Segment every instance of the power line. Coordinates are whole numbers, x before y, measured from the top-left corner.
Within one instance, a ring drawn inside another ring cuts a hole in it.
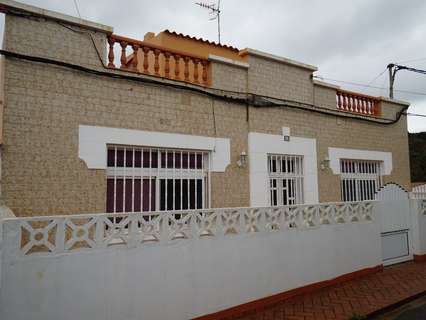
[[[337,110],[331,110],[325,107],[315,105],[304,102],[285,99],[279,99],[266,96],[262,96],[247,92],[239,92],[224,90],[213,88],[202,88],[185,84],[170,83],[163,80],[146,78],[125,74],[112,73],[108,71],[93,69],[83,66],[53,59],[35,56],[27,55],[0,49],[0,54],[11,58],[20,59],[33,62],[48,64],[53,66],[62,67],[81,72],[98,76],[127,80],[135,82],[156,85],[194,92],[228,102],[239,103],[259,108],[286,107],[291,109],[329,115],[330,116],[339,117],[384,125],[391,125],[397,123],[406,111],[408,107],[404,107],[396,113],[395,118],[377,117],[371,117],[353,114],[344,114]]]
[[[422,58],[408,60],[397,62],[395,63],[397,64],[404,63],[417,62],[422,61],[426,61],[426,57]]]
[[[390,98],[393,98],[394,87],[393,89],[396,74],[398,71],[403,70],[422,74],[426,75],[426,70],[419,69],[402,65],[390,63],[391,64],[388,64],[387,68],[389,72],[389,94]]]
[[[300,101],[276,98],[267,96],[263,96],[248,92],[244,92],[225,90],[214,88],[200,88],[197,86],[191,86],[174,83],[164,82],[164,78],[160,79],[154,79],[124,74],[114,73],[90,68],[80,65],[48,58],[22,54],[6,50],[0,49],[0,55],[7,57],[38,63],[42,63],[54,66],[61,67],[93,75],[136,82],[162,86],[182,90],[193,92],[228,102],[240,103],[258,108],[263,107],[286,107],[292,109],[338,117],[360,121],[380,124],[383,125],[391,125],[397,123],[401,117],[407,110],[408,106],[403,107],[400,111],[397,112],[395,118],[377,117],[372,117],[354,114],[344,114],[338,110],[331,110],[328,108]],[[98,55],[101,64],[107,69],[99,53],[94,40],[90,32],[83,32],[64,25],[58,22],[59,25],[78,33],[87,33],[92,39],[92,43]],[[39,17],[39,15],[30,13],[23,15],[21,12],[7,11],[8,13],[24,17]]]
[[[402,65],[398,64],[392,64],[392,63],[387,66],[388,70],[390,68],[394,68],[397,70],[395,71],[405,70],[414,72],[422,74],[426,74],[426,70],[419,69]]]
[[[387,70],[387,69],[386,67],[383,71],[372,80],[367,84],[370,85],[373,83],[384,74]]]
[[[407,112],[406,115],[411,116],[419,117],[423,117],[426,118],[426,115],[425,114],[421,114],[411,113]]]
[[[367,87],[369,88],[382,90],[388,88],[383,87],[373,86],[368,84],[364,84],[355,82],[334,79],[317,76],[314,76],[315,78],[342,83],[348,84],[356,86]],[[400,89],[395,89],[394,91],[400,92],[403,93],[419,95],[426,96],[426,92],[419,92],[406,90]]]
[[[81,16],[78,5],[77,0],[73,0],[75,7],[75,8],[80,19],[81,19]]]

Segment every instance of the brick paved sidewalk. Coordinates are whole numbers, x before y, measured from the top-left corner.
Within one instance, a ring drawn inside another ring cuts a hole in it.
[[[410,262],[385,268],[383,272],[378,273],[353,280],[334,286],[328,287],[309,294],[298,296],[266,308],[260,311],[250,313],[234,319],[243,320],[320,320],[337,319],[348,320],[354,315],[368,315],[375,311],[379,310],[426,291],[426,263],[418,263]]]

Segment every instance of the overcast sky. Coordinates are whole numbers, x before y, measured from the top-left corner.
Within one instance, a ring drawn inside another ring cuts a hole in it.
[[[232,0],[221,0],[222,13],[221,18],[222,42],[240,48],[249,47],[318,66],[319,70],[315,75],[322,76],[327,82],[331,79],[367,84],[386,89],[380,89],[357,86],[339,82],[333,82],[347,89],[355,90],[369,94],[387,96],[388,76],[387,72],[377,77],[391,61],[426,70],[426,0],[354,0],[350,1],[332,0],[272,0],[268,1]],[[167,29],[211,40],[217,41],[217,21],[209,21],[209,12],[195,5],[196,0],[77,0],[82,18],[112,26],[117,34],[142,40],[147,31],[157,32]],[[396,91],[395,98],[408,101],[412,104],[408,112],[426,114],[426,75],[402,71],[397,74],[395,90],[407,90],[420,94],[409,94]],[[77,15],[73,0],[21,0],[21,2],[75,16]],[[409,117],[409,132],[426,131],[426,118],[416,117]]]

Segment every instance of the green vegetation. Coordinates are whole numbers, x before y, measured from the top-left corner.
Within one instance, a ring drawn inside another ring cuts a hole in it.
[[[410,156],[411,178],[412,182],[426,182],[426,132],[419,133],[409,133],[409,144]]]

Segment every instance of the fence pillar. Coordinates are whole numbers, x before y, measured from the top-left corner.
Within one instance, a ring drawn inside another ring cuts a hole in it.
[[[412,230],[413,240],[412,244],[413,246],[413,251],[415,260],[426,260],[426,199],[411,199],[410,202],[410,213]]]

